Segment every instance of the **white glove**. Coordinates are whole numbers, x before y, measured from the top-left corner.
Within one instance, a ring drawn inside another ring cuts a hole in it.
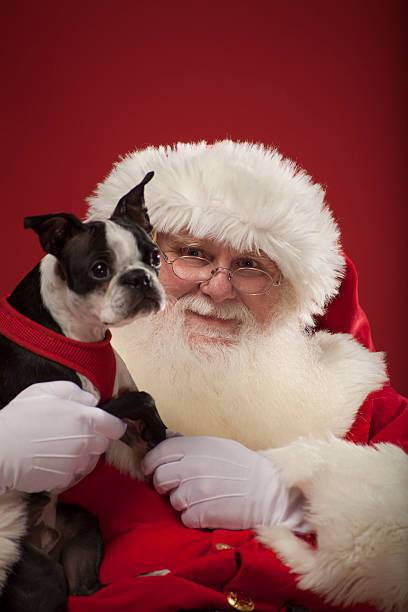
[[[175,437],[164,441],[148,452],[143,461],[143,470],[146,475],[153,474],[153,485],[160,494],[170,493],[170,502],[175,509],[182,512],[181,519],[186,526],[192,528],[205,528],[246,529],[261,525],[267,526],[282,525],[299,532],[308,532],[308,526],[304,518],[304,499],[299,490],[295,489],[288,490],[280,481],[278,472],[271,461],[257,452],[248,449],[239,443],[232,440],[213,437]]]
[[[91,462],[96,462],[98,456],[106,450],[111,440],[120,438],[127,428],[123,422],[99,408],[95,407],[96,399],[93,395],[80,389],[78,385],[67,381],[34,384],[22,392],[0,411],[0,493],[11,487],[21,491],[32,492],[67,487],[75,475],[84,473]]]

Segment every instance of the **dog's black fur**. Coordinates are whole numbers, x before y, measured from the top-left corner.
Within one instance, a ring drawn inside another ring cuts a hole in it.
[[[10,574],[0,599],[0,609],[4,612],[59,612],[65,610],[68,595],[89,595],[101,588],[98,573],[103,554],[103,546],[97,518],[81,507],[73,504],[58,503],[55,529],[37,525],[44,507],[50,502],[47,493],[25,495],[28,515],[28,534],[22,545],[22,555]],[[30,227],[38,233],[44,250],[57,258],[59,276],[75,294],[82,295],[95,291],[103,291],[103,285],[97,278],[89,279],[78,272],[88,265],[88,245],[104,253],[104,222],[82,223],[72,215],[61,213],[25,219],[25,227]],[[33,383],[67,379],[82,387],[80,377],[71,369],[25,349],[0,334],[0,408],[4,407],[21,391]],[[128,428],[122,440],[129,445],[144,443],[144,448],[151,448],[165,438],[165,427],[158,414],[152,397],[145,392],[129,391],[117,398],[110,400],[99,406],[128,423]],[[110,219],[133,234],[145,268],[149,267],[157,275],[158,271],[157,250],[147,233],[152,230],[144,202],[143,187],[152,177],[153,173],[149,173],[142,182],[121,199]],[[41,274],[39,264],[25,277],[8,298],[10,304],[20,313],[47,328],[61,334],[62,330],[43,301],[40,290]],[[157,309],[159,299],[153,283],[147,282],[147,274],[142,278],[133,270],[119,278],[131,295],[128,318]],[[48,555],[39,547],[37,529],[46,530],[55,543]]]

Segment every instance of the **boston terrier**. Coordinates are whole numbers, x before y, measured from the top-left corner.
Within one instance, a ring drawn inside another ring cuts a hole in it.
[[[152,230],[144,201],[144,186],[154,175],[150,171],[142,181],[119,201],[109,220],[83,223],[72,214],[60,213],[25,218],[24,226],[36,232],[47,255],[20,283],[9,297],[0,301],[0,409],[32,383],[56,380],[68,380],[97,395],[100,407],[125,420],[129,426],[122,439],[111,443],[105,457],[122,471],[141,478],[140,461],[146,451],[165,438],[165,427],[158,414],[151,396],[138,390],[123,362],[111,347],[109,327],[127,324],[136,318],[164,309],[165,293],[158,280],[160,252],[147,234]],[[55,612],[66,609],[67,595],[89,595],[101,588],[98,576],[102,555],[102,540],[97,519],[80,506],[57,502],[57,492],[25,495],[8,490],[0,499],[0,609],[10,612]],[[16,526],[23,512],[27,528],[23,540]]]

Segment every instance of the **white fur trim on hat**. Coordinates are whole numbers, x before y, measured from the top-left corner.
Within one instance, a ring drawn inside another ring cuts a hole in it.
[[[285,277],[290,280],[298,296],[299,315],[306,324],[311,325],[313,315],[319,314],[336,293],[344,270],[344,260],[339,250],[339,230],[325,201],[323,189],[291,161],[283,158],[276,150],[262,145],[225,140],[209,145],[205,143],[179,143],[173,146],[150,147],[127,155],[117,163],[105,181],[98,185],[95,195],[89,199],[91,219],[103,218],[110,215],[118,200],[142,179],[147,172],[152,170],[156,173],[153,181],[146,186],[146,202],[151,222],[158,232],[174,232],[186,229],[198,237],[208,237],[225,242],[239,250],[260,249],[276,262]]]

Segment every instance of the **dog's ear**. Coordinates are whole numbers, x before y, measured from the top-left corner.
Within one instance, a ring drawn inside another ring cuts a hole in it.
[[[147,173],[143,180],[136,186],[120,199],[111,217],[111,221],[125,216],[141,226],[147,233],[151,232],[153,228],[150,222],[144,198],[144,185],[148,183],[153,178],[154,172],[152,171]]]
[[[67,213],[58,213],[27,217],[24,218],[24,229],[31,228],[38,234],[42,247],[46,253],[50,253],[58,258],[61,254],[62,249],[68,240],[76,234],[85,231],[85,228],[81,221],[74,215]]]

